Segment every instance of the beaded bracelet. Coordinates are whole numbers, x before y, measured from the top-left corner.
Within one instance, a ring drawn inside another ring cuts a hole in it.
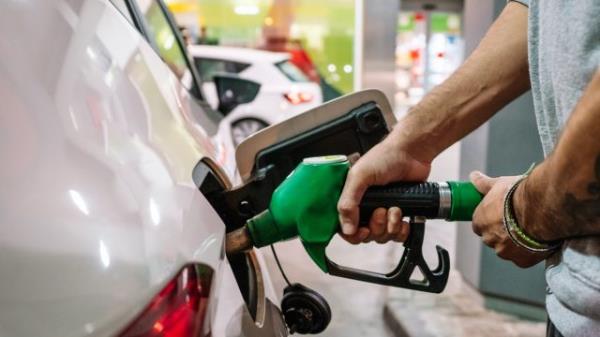
[[[532,238],[518,225],[514,212],[512,198],[518,186],[529,174],[535,165],[532,165],[528,171],[524,174],[511,186],[504,199],[504,211],[503,222],[509,237],[516,245],[533,252],[549,252],[558,249],[561,245],[562,241],[547,242],[549,243],[540,242]]]

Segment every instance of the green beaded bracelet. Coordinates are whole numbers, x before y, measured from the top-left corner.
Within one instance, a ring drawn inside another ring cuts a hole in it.
[[[550,242],[546,243],[537,241],[528,235],[517,223],[513,207],[512,198],[518,186],[529,174],[533,170],[534,166],[533,164],[527,172],[520,177],[511,187],[504,198],[504,207],[503,222],[509,237],[516,245],[533,252],[549,252],[558,249],[561,245],[562,241]]]

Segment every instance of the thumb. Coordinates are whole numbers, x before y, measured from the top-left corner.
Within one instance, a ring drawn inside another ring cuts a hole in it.
[[[475,186],[478,191],[483,194],[487,194],[491,189],[496,182],[498,178],[492,178],[478,171],[472,171],[469,176],[471,181]]]

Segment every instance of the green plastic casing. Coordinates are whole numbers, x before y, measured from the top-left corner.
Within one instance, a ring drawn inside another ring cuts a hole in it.
[[[299,165],[280,185],[273,193],[270,204],[269,209],[249,220],[247,226],[255,247],[260,248],[281,241],[287,240],[299,236],[305,249],[313,260],[324,272],[328,272],[325,251],[327,246],[338,230],[339,224],[337,209],[337,205],[350,165],[345,156],[329,156],[317,158],[309,158]]]
[[[481,201],[483,196],[475,187],[472,183],[461,181],[449,181],[448,184],[451,191],[451,208],[448,220],[453,221],[472,221],[472,218],[474,211]]]

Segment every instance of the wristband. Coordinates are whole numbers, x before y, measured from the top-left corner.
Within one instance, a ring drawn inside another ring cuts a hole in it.
[[[516,220],[514,213],[512,198],[518,186],[529,174],[532,170],[534,166],[532,165],[528,171],[524,174],[511,186],[504,199],[504,207],[503,223],[510,239],[518,246],[533,252],[548,252],[553,251],[559,248],[562,242],[558,241],[550,242],[546,243],[537,241],[527,234],[519,225]]]

